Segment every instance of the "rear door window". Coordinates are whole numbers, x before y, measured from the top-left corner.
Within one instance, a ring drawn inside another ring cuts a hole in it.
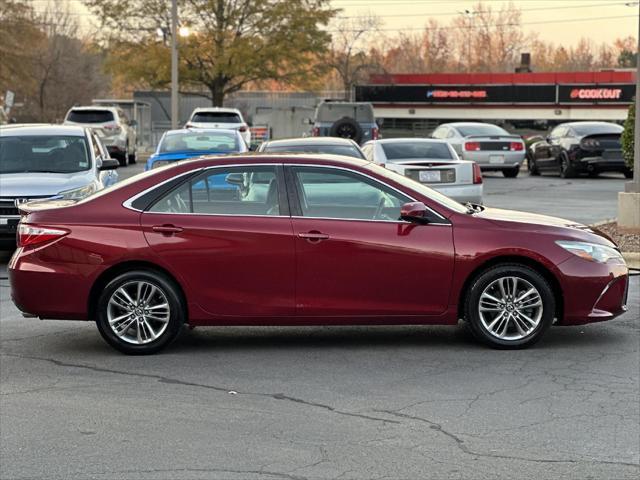
[[[111,111],[103,110],[73,110],[68,114],[67,120],[77,123],[104,123],[114,121],[114,116]]]

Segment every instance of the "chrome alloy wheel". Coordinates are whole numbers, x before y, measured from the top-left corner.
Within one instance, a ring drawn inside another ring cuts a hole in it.
[[[164,292],[158,287],[146,281],[132,281],[124,284],[114,291],[108,301],[107,316],[109,326],[116,335],[127,343],[136,344],[147,344],[159,338],[165,331],[169,323],[171,312],[168,300]]]
[[[530,282],[518,277],[508,276],[499,278],[488,285],[481,294],[478,309],[481,322],[488,333],[502,340],[520,340],[530,335],[539,326],[543,313],[543,305],[540,293]]]

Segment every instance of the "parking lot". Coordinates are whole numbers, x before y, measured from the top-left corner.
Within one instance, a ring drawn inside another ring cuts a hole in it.
[[[188,330],[163,355],[130,357],[116,353],[102,341],[93,324],[23,319],[9,299],[5,253],[0,274],[0,393],[2,478],[188,479],[209,478],[239,479],[490,478],[638,478],[639,453],[640,284],[637,277],[632,278],[628,313],[613,321],[581,327],[555,327],[536,347],[522,351],[494,351],[478,345],[463,327],[325,327],[212,328]],[[491,174],[485,176],[485,204],[549,214],[589,223],[615,217],[617,193],[625,183],[620,175],[565,180],[553,176],[533,178],[524,173],[514,180]],[[143,169],[140,163],[120,170],[121,179]]]

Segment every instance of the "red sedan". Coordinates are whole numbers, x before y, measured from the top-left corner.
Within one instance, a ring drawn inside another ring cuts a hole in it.
[[[628,271],[618,249],[610,240],[583,226],[556,218],[458,203],[418,183],[363,160],[332,156],[260,155],[194,160],[146,172],[80,201],[68,200],[24,204],[19,229],[19,247],[8,265],[13,299],[24,315],[52,319],[94,320],[107,343],[128,354],[155,353],[174,340],[184,325],[455,324],[462,318],[481,341],[498,348],[521,348],[535,343],[552,324],[573,325],[612,319],[625,311]]]

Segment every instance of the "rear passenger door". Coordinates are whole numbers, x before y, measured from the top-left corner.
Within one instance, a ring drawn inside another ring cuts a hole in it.
[[[161,198],[141,215],[141,222],[145,236],[151,248],[188,286],[189,300],[214,317],[233,324],[235,316],[286,316],[294,313],[294,248],[291,223],[285,191],[282,167],[278,165],[246,166],[235,167],[216,167],[207,170],[177,187]]]

